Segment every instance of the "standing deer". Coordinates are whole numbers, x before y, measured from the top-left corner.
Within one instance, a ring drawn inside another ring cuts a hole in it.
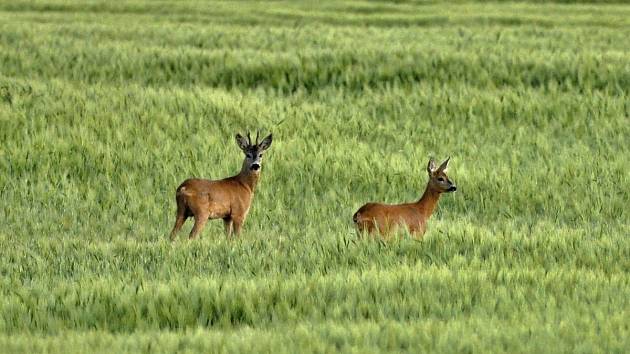
[[[426,232],[426,224],[438,203],[441,194],[445,192],[451,192],[456,191],[456,185],[451,182],[446,174],[450,158],[447,158],[437,169],[433,159],[430,159],[427,168],[429,179],[424,194],[417,202],[392,205],[379,203],[368,203],[362,206],[353,216],[353,220],[357,228],[361,232],[372,233],[377,230],[383,237],[401,226],[407,228],[410,233],[416,237],[420,237]]]
[[[193,216],[195,221],[188,239],[194,239],[203,229],[208,219],[223,218],[225,230],[229,238],[232,233],[238,235],[249,211],[257,183],[259,178],[263,152],[271,146],[272,140],[271,134],[258,143],[258,133],[254,144],[248,132],[247,139],[239,134],[236,135],[236,142],[245,155],[240,174],[220,180],[210,180],[194,178],[185,180],[176,190],[177,211],[175,225],[170,235],[171,240],[174,241],[177,233],[187,218]]]

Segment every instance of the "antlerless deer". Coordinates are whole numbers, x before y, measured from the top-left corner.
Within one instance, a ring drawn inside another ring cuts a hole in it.
[[[379,203],[368,203],[362,206],[353,216],[353,220],[357,228],[361,232],[372,233],[376,231],[382,235],[387,235],[395,230],[399,227],[406,227],[413,236],[420,237],[426,232],[426,224],[438,203],[441,194],[445,192],[452,192],[456,190],[455,184],[451,182],[446,174],[450,157],[437,168],[436,168],[434,160],[430,159],[427,168],[429,179],[424,194],[417,202],[391,205]]]

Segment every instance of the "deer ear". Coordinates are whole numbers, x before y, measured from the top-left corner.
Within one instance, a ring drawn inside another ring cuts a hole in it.
[[[434,158],[430,158],[430,159],[427,166],[427,171],[430,175],[431,174],[436,170],[436,165],[434,160],[432,159]]]
[[[239,134],[236,134],[236,140],[237,144],[241,150],[246,151],[249,145],[249,143],[248,139]]]
[[[449,160],[450,162],[450,157],[449,157],[442,163],[438,169],[439,170],[443,172],[447,172],[448,168]]]
[[[271,146],[272,142],[272,134],[270,134],[258,145],[260,150],[263,151],[267,149]]]

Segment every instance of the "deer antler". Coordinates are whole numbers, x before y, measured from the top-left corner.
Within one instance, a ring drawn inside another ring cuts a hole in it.
[[[256,139],[256,145],[258,145],[258,142],[260,130],[258,129],[257,128]]]
[[[250,145],[252,145],[252,141],[249,130],[247,133],[248,143]]]

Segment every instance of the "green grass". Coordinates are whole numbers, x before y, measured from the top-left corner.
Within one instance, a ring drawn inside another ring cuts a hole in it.
[[[512,352],[630,352],[630,148],[630,6],[615,3],[465,2],[296,2],[18,1],[0,3],[0,142],[0,352],[52,353],[113,352]],[[262,177],[242,236],[226,241],[221,221],[209,222],[199,240],[187,242],[188,222],[175,245],[166,239],[175,217],[174,189],[187,177],[221,178],[238,172],[242,159],[233,136],[248,129],[274,132],[274,142],[263,163]],[[443,197],[423,240],[403,239],[388,243],[357,238],[350,216],[366,201],[404,202],[419,198],[425,184],[427,158],[452,156],[449,175],[459,190]]]

